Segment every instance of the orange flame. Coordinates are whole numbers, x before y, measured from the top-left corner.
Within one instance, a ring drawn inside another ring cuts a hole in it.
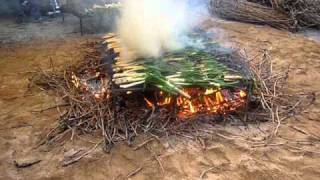
[[[146,98],[144,96],[144,99],[148,107],[154,107],[153,103]]]
[[[182,96],[174,97],[167,94],[161,91],[157,94],[157,100],[156,105],[161,106],[176,105],[179,110],[178,115],[183,118],[186,117],[191,116],[198,113],[211,114],[225,114],[237,110],[245,105],[247,93],[243,90],[237,90],[233,92],[229,90],[211,89],[189,88],[183,90],[184,92],[190,94],[191,98],[189,99]],[[149,100],[145,98],[145,100],[147,103],[148,107],[154,107],[153,103]]]
[[[169,97],[165,97],[164,101],[162,102],[158,102],[157,105],[159,106],[163,106],[171,104],[171,99],[173,98]]]
[[[241,89],[239,93],[240,97],[242,97],[242,98],[247,96],[247,94],[243,91]]]
[[[187,101],[189,105],[190,111],[191,113],[195,113],[196,111],[194,107],[195,106],[193,106],[191,101]]]

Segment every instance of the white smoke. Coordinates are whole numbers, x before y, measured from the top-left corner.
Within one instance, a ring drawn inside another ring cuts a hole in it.
[[[121,16],[118,22],[118,32],[124,46],[133,51],[139,56],[159,56],[163,51],[180,49],[184,47],[188,40],[186,34],[208,16],[206,3],[202,0],[128,0],[124,0]]]

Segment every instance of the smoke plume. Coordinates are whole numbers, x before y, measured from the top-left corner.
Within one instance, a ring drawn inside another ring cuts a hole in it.
[[[124,0],[121,16],[118,22],[118,32],[124,46],[135,52],[137,56],[150,56],[155,57],[161,55],[162,51],[181,49],[188,43],[187,33],[199,24],[208,15],[206,3],[202,0],[128,0]]]

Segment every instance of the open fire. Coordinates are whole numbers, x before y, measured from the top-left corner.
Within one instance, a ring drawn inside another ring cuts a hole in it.
[[[185,119],[199,114],[210,115],[223,115],[240,110],[246,106],[247,100],[247,94],[246,90],[240,89],[219,89],[211,88],[208,89],[192,87],[194,88],[183,88],[184,95],[173,95],[163,91],[153,91],[152,95],[147,96],[143,97],[147,108],[160,108],[175,109],[177,113],[177,117],[180,119]],[[111,97],[107,90],[107,80],[104,76],[99,73],[97,73],[89,78],[80,78],[73,74],[71,75],[73,85],[83,92],[90,93],[97,101],[102,100]]]
[[[113,34],[109,34],[104,37],[106,46],[108,52],[113,52],[117,55],[111,63],[112,79],[113,87],[124,92],[130,92],[134,93],[138,92],[143,93],[145,103],[148,108],[166,108],[172,111],[176,112],[178,119],[184,119],[191,118],[197,115],[224,115],[245,109],[248,97],[248,80],[245,75],[238,70],[221,62],[219,58],[212,53],[216,47],[206,39],[204,35],[195,33],[192,38],[203,41],[204,47],[199,48],[189,47],[178,51],[168,52],[164,53],[161,57],[157,58],[148,57],[144,58],[143,57],[128,61],[124,55],[128,53],[126,48],[121,48],[121,44],[119,38]],[[237,61],[233,59],[230,63],[234,65]]]
[[[98,100],[102,100],[106,98],[109,98],[108,85],[108,81],[105,75],[99,72],[87,72],[80,77],[78,77],[73,71],[71,74],[71,81],[76,88],[82,92],[89,93],[96,99]],[[82,97],[85,98],[85,96]]]
[[[221,115],[236,111],[244,107],[246,103],[247,99],[247,93],[243,90],[238,89],[233,91],[228,89],[217,89],[209,88],[211,89],[191,88],[185,88],[183,91],[188,94],[189,94],[191,98],[189,98],[182,96],[174,96],[169,94],[162,91],[156,92],[153,99],[145,97],[144,99],[146,104],[149,108],[160,107],[175,108],[178,110],[177,114],[180,119],[191,117],[198,114],[215,115]]]
[[[141,58],[133,61],[124,61],[123,53],[116,36],[112,34],[106,36],[107,52],[113,58],[101,61],[102,64],[109,64],[108,69],[103,68],[92,71],[71,74],[71,81],[77,89],[84,93],[89,94],[99,102],[118,95],[133,98],[139,97],[138,101],[143,103],[137,103],[139,107],[157,109],[164,108],[175,113],[178,119],[186,119],[196,117],[197,115],[214,116],[226,115],[232,113],[243,110],[246,106],[248,97],[248,80],[237,71],[223,64],[214,56],[202,50],[191,48],[176,52],[170,52],[158,59],[147,58],[145,59]],[[211,43],[207,46],[211,47]]]

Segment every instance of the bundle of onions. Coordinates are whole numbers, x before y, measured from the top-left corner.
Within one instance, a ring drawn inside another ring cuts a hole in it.
[[[175,52],[172,54],[168,54],[158,59],[151,58],[141,59],[131,62],[131,63],[118,61],[114,64],[113,69],[114,72],[112,81],[121,88],[131,88],[139,85],[148,86],[155,86],[168,93],[177,95],[179,94],[187,98],[191,98],[188,94],[182,90],[185,87],[189,87],[193,86],[206,88],[213,87],[219,88],[226,87],[233,87],[245,78],[237,73],[229,71],[228,67],[218,62],[215,57],[204,51],[192,48],[188,48],[180,52]]]

